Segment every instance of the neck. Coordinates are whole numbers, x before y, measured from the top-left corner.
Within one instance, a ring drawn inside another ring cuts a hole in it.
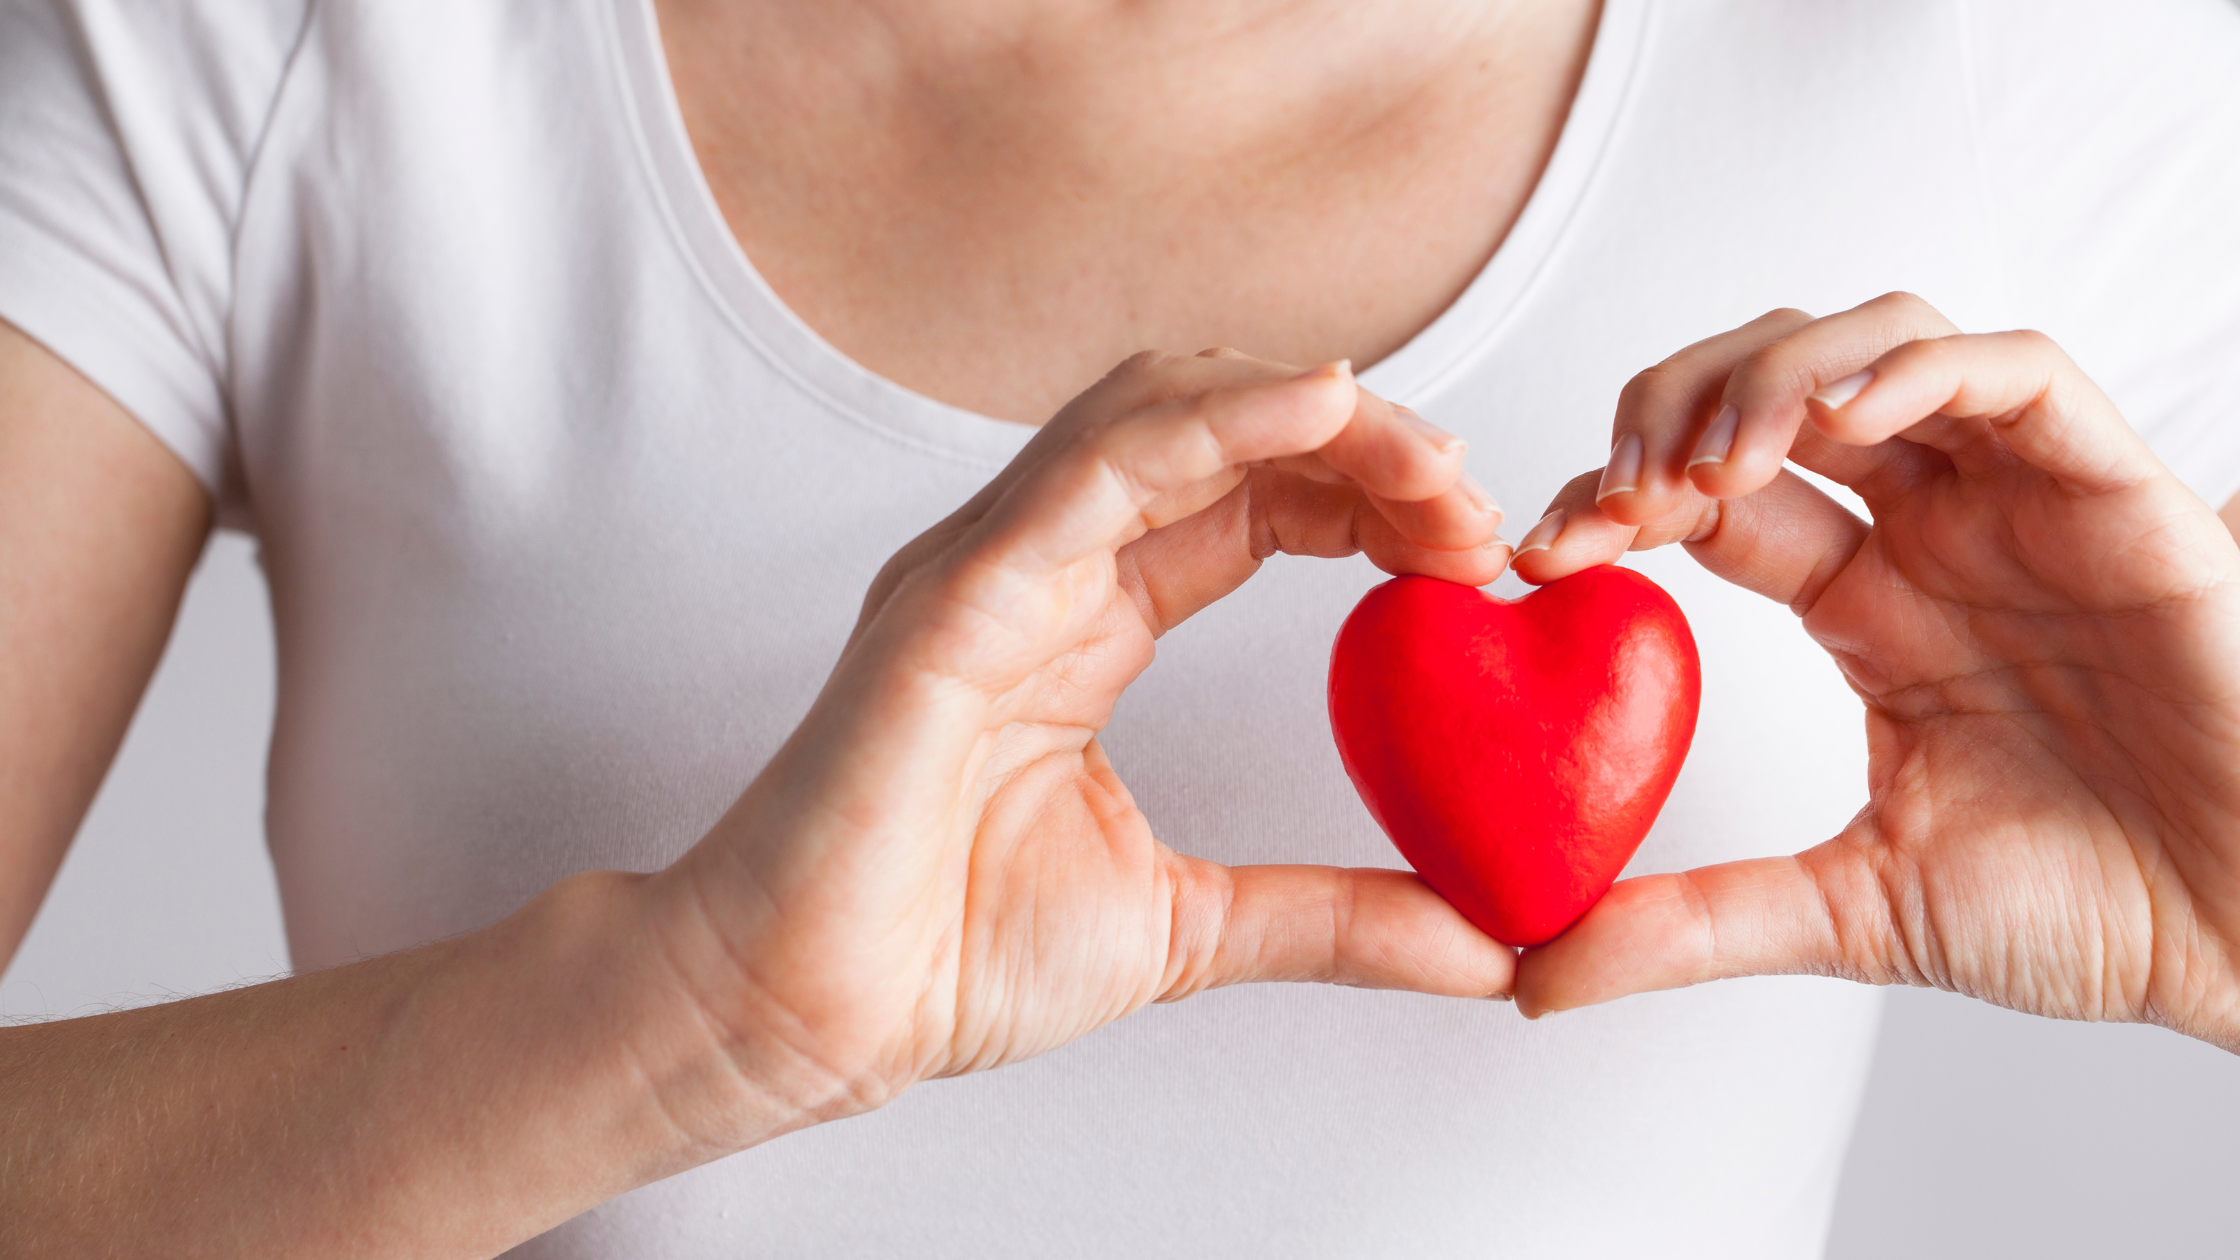
[[[1140,0],[657,0],[680,109],[725,220],[774,292],[847,356],[922,393],[989,414],[1037,422],[1124,355],[1148,347],[1238,346],[1265,358],[1305,364],[1349,355],[1365,365],[1392,351],[1449,304],[1513,222],[1557,138],[1595,28],[1597,0]]]
[[[799,108],[827,108],[879,129],[937,130],[948,143],[1081,141],[1125,145],[1132,135],[1191,136],[1207,150],[1250,149],[1275,133],[1336,145],[1424,94],[1493,75],[1535,90],[1555,32],[1593,20],[1591,0],[1116,0],[658,0],[666,29],[691,31],[703,64],[720,57],[732,92],[767,99],[779,94]],[[1064,125],[1070,137],[1018,132],[1020,125]],[[1328,111],[1327,102],[1343,102],[1342,111],[1305,128],[1300,121]]]
[[[1533,10],[1562,6],[1551,0],[1382,0],[1374,5],[1352,0],[831,0],[663,0],[665,10],[690,11],[698,18],[765,28],[775,21],[796,34],[821,33],[843,44],[881,43],[916,58],[963,59],[1008,55],[1042,44],[1075,42],[1087,38],[1153,41],[1180,50],[1233,38],[1282,41],[1339,30],[1363,35],[1398,29],[1418,43],[1460,31],[1495,28]]]

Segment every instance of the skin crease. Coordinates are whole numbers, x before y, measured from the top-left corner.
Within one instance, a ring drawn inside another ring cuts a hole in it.
[[[1732,975],[1802,973],[1941,987],[2028,1012],[2067,1018],[2153,1022],[2240,1052],[2240,767],[2240,552],[2229,529],[2169,472],[2060,349],[2034,332],[1965,336],[1919,298],[1897,293],[1820,321],[1786,310],[1688,348],[1635,379],[1618,406],[1618,443],[1640,442],[1639,477],[1620,460],[1570,483],[1517,556],[1519,574],[1545,582],[1634,549],[1681,542],[1711,571],[1790,605],[1867,706],[1869,803],[1840,835],[1801,854],[1623,881],[1559,939],[1521,958],[1517,1000],[1529,1015]],[[1783,469],[1786,458],[1853,488],[1872,510],[1870,525]],[[1701,444],[1727,406],[1736,410],[1731,448]]]
[[[789,880],[835,846],[766,840],[827,811],[774,785],[821,756],[874,760],[832,724],[916,694],[889,658],[932,659],[868,612],[862,638],[788,761],[672,877],[575,876],[485,931],[318,974],[130,1012],[0,1031],[0,1217],[16,1254],[489,1255],[630,1187],[894,1094],[916,1077],[1011,1061],[1148,1002],[1248,979],[1315,979],[1480,994],[1505,990],[1514,963],[1406,874],[1279,868],[1235,876],[1161,850],[1081,726],[1110,696],[1039,730],[1049,743],[966,742],[968,769],[992,757],[1066,822],[1034,838],[1047,847],[1077,832],[1115,846],[1106,895],[1143,899],[1140,934],[1084,957],[1078,933],[1053,941],[883,911],[880,919],[938,927],[885,945],[937,951],[908,961],[810,949],[887,981],[944,968],[959,1007],[891,1006],[828,968],[775,998],[756,977],[807,938],[837,889]],[[1218,40],[1187,6],[1067,9],[1053,26],[1048,6],[795,6],[678,40],[685,16],[662,12],[695,139],[747,134],[778,149],[703,150],[727,206],[801,200],[795,221],[738,222],[756,263],[841,348],[912,386],[1002,416],[1036,422],[1140,346],[1248,342],[1297,362],[1379,357],[1435,316],[1489,256],[1552,148],[1592,30],[1592,5],[1479,6],[1479,60],[1394,60],[1472,9],[1429,4],[1357,9],[1348,21],[1297,22],[1303,8],[1232,6]],[[17,350],[0,382],[0,414],[29,437],[7,445],[6,484],[36,487],[117,460],[191,508],[134,525],[129,478],[94,478],[72,491],[125,522],[90,540],[28,513],[8,517],[0,554],[38,556],[35,593],[0,614],[0,682],[43,699],[0,712],[0,747],[43,749],[29,802],[1,815],[11,953],[120,735],[204,534],[209,510],[188,472],[86,381],[9,329]],[[1492,502],[1461,476],[1461,446],[1361,394],[1356,416],[1225,473],[1225,491],[1062,585],[1105,592],[1092,653],[1063,653],[1061,698],[1082,678],[1117,688],[1160,629],[1230,588],[1273,551],[1370,555],[1386,566],[1487,582],[1504,563]],[[1283,377],[1294,369],[1231,356],[1130,366],[1141,408],[1186,403],[1238,374]],[[980,968],[1047,977],[1088,1006],[1007,1012],[1002,986],[969,982]],[[788,78],[789,98],[728,102],[695,91],[695,66],[730,88],[817,66],[837,93]],[[1037,892],[1025,860],[962,866],[991,912]],[[1115,105],[1172,100],[1177,69],[1226,92],[1212,113],[1131,116]],[[975,809],[1016,822],[1038,816],[999,794],[950,802],[951,823],[914,833],[970,838]],[[884,242],[863,216],[900,203],[935,211],[917,237]],[[880,90],[887,120],[968,120],[994,130],[975,148],[969,129],[860,125]],[[976,542],[951,524],[907,553],[929,566]],[[1403,199],[1367,196],[1433,159],[1449,164]],[[1162,461],[1154,443],[1110,464],[1147,485]],[[753,163],[795,181],[744,186],[725,177],[725,161]],[[1061,158],[999,174],[1004,150]],[[1032,968],[1003,962],[1008,949],[1059,949]],[[1017,76],[1020,50],[1068,72]],[[730,68],[694,61],[730,32]],[[894,73],[897,65],[940,67],[938,85]],[[1411,233],[1410,251],[1378,249],[1395,229]],[[1237,215],[1256,217],[1263,235],[1238,239]],[[848,1018],[802,1020],[838,999]],[[928,374],[947,359],[971,365],[963,376]]]
[[[490,1256],[621,1192],[805,1126],[875,1107],[922,1079],[999,1066],[1059,1045],[1142,1006],[1237,982],[1307,980],[1480,997],[1507,990],[1515,961],[1406,872],[1292,866],[1226,868],[1166,850],[1102,755],[1094,735],[1162,632],[1247,579],[1269,554],[1368,555],[1381,566],[1482,584],[1506,564],[1494,507],[1461,479],[1462,445],[1358,389],[1342,363],[1304,374],[1229,351],[1135,357],[1061,412],[994,483],[890,562],[818,704],[722,822],[677,864],[651,877],[594,871],[565,880],[493,927],[379,959],[158,1007],[0,1030],[0,1213],[10,1254]],[[23,375],[82,405],[78,415],[0,412],[62,453],[105,447],[158,480],[188,475],[123,416],[104,423],[85,382],[19,337]],[[53,472],[44,456],[11,464],[8,476]],[[25,642],[14,606],[0,632]]]
[[[1462,453],[1330,370],[1301,378],[1287,364],[1379,359],[1436,316],[1490,255],[1546,160],[1585,53],[1591,5],[1404,4],[680,3],[660,7],[687,124],[732,228],[779,294],[844,353],[922,393],[1013,420],[1056,418],[997,483],[890,563],[818,705],[720,826],[669,872],[571,877],[494,927],[381,959],[142,1010],[0,1030],[0,1226],[12,1254],[490,1255],[621,1191],[812,1123],[873,1107],[920,1079],[1015,1062],[1152,1002],[1251,979],[1319,980],[1478,997],[1507,990],[1519,965],[1404,873],[1210,866],[1163,848],[1097,747],[1095,732],[1162,632],[1246,579],[1269,554],[1367,554],[1387,569],[1488,582],[1505,560],[1492,513],[1461,477]],[[24,338],[0,328],[0,554],[11,559],[0,626],[0,744],[29,788],[0,814],[11,915],[36,902],[120,735],[208,523],[191,475],[93,387]],[[1545,1007],[1698,976],[1614,975],[1550,951],[1522,961]],[[1084,394],[1079,387],[1141,347],[1226,344],[1258,354],[1135,359]],[[65,484],[72,512],[16,509]]]

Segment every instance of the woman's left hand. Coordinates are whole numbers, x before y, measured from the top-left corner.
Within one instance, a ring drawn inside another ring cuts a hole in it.
[[[2240,1052],[2240,549],[2217,516],[2162,465],[2095,386],[2050,341],[2033,332],[1965,336],[1919,299],[1895,294],[1825,320],[1786,310],[1691,347],[1635,379],[1621,401],[1610,465],[1568,485],[1515,559],[1520,574],[1542,583],[1636,549],[1682,541],[1714,573],[1791,605],[1865,703],[1869,737],[1868,804],[1838,836],[1800,854],[1623,881],[1563,936],[1521,958],[1516,996],[1532,1015],[1723,977],[1797,972],[1933,986],[2056,1017],[2154,1022]],[[1872,510],[1869,525],[1784,468],[1785,458],[1852,488]]]

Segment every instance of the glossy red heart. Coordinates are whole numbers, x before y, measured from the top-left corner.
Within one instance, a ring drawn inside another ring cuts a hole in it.
[[[1368,809],[1425,881],[1490,936],[1517,947],[1542,943],[1558,935],[1606,892],[1648,831],[1677,777],[1694,731],[1700,692],[1699,660],[1685,617],[1666,591],[1632,570],[1606,566],[1583,571],[1510,602],[1469,587],[1422,577],[1400,577],[1372,589],[1343,624],[1332,654],[1329,709],[1341,759]]]

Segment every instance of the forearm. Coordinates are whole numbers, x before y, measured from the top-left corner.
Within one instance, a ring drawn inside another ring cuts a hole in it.
[[[488,1256],[613,1195],[782,1131],[798,1121],[767,1102],[683,994],[642,878],[602,874],[566,880],[505,921],[464,937],[329,971],[141,1010],[0,1030],[0,1255]]]

